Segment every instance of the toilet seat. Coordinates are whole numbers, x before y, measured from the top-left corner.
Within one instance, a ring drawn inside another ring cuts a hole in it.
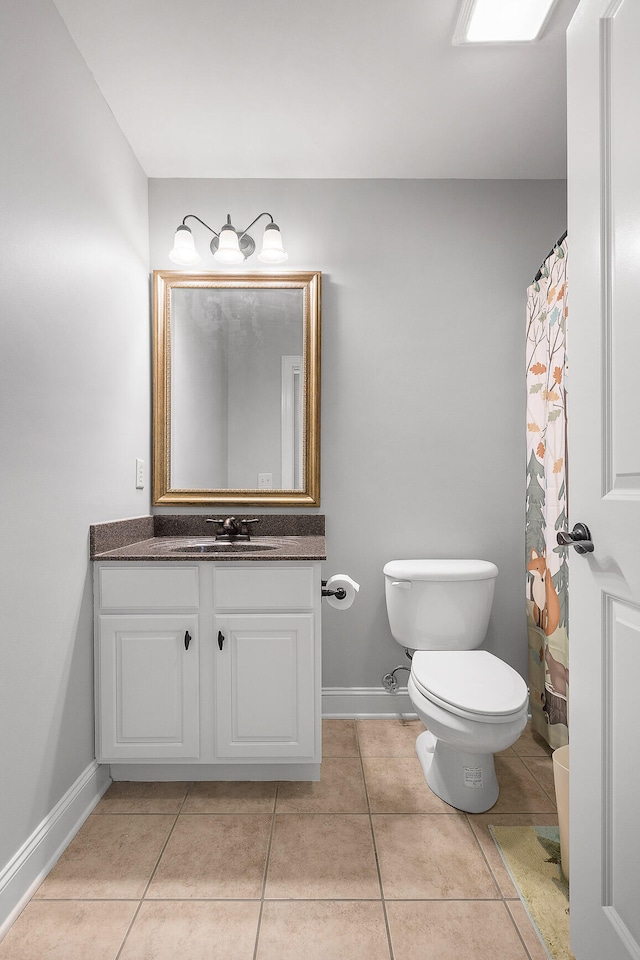
[[[417,690],[426,698],[449,712],[461,717],[487,723],[509,723],[528,706],[528,688],[521,676],[510,666],[485,650],[465,650],[461,651],[417,651],[412,658],[411,674]]]

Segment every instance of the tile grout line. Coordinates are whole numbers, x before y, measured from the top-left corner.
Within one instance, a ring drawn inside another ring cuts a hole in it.
[[[139,914],[147,892],[158,868],[159,864],[174,830],[189,793],[193,785],[193,781],[189,781],[178,810],[175,815],[174,822],[167,836],[139,901],[133,917],[115,957],[115,960],[119,960],[120,957]]]
[[[266,853],[258,917],[253,955],[253,960],[257,960],[265,898],[266,886],[275,824],[277,804],[277,800],[281,782],[277,781],[274,793],[272,810],[271,815],[271,823]]]
[[[508,907],[506,897],[503,900],[506,911],[510,919],[518,937],[519,938],[525,952],[527,960],[533,960],[532,956],[529,950],[518,925],[511,911]],[[536,938],[538,936],[537,932],[533,929],[532,921],[527,917],[527,918],[532,927],[532,932]],[[523,902],[517,897],[518,904]]]
[[[551,815],[555,813],[557,814],[557,807],[554,798],[550,797],[547,791],[527,764],[526,759],[542,759],[542,757],[537,755],[527,757],[516,755],[518,759],[526,771],[533,779],[542,792],[545,798],[551,803],[553,810],[551,811],[521,811],[539,815],[546,813]]]
[[[468,812],[463,812],[464,819],[466,820],[468,827],[479,850],[496,889],[498,896],[496,899],[504,900],[505,899],[500,888],[500,886],[488,860],[484,850],[472,825]]]
[[[369,823],[380,893],[380,899],[382,908],[390,960],[394,960],[394,954],[385,899],[377,848],[371,812],[371,805],[369,799],[369,794],[362,755],[360,747],[360,742],[357,725],[357,721],[354,721],[354,730],[360,763],[367,805]]]
[[[497,879],[493,871],[477,835],[471,824],[469,814],[465,812],[464,816],[479,849],[497,890],[499,900],[502,904],[520,941],[525,952],[526,958],[533,960],[524,940],[523,936],[512,914],[507,905],[507,899],[515,899],[513,898],[508,898],[503,894]],[[518,896],[518,902],[521,902]],[[473,902],[481,902],[477,900]]]
[[[533,757],[526,758],[522,757],[522,761],[525,767],[534,779],[544,794],[553,805],[557,813],[557,806],[555,798],[555,791],[554,796],[550,796],[549,793],[533,770],[529,766],[526,761],[528,759],[541,759],[543,758]]]

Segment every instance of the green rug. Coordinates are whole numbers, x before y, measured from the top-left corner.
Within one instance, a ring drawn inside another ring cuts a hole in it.
[[[569,927],[569,891],[567,882],[562,875],[560,865],[559,829],[555,827],[533,826],[489,826],[490,831],[523,903],[551,960],[576,960],[570,948]]]

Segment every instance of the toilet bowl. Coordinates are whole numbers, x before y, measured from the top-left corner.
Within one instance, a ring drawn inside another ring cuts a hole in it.
[[[475,813],[483,812],[495,804],[499,791],[492,755],[511,746],[525,729],[528,711],[528,690],[520,675],[505,663],[485,650],[467,651],[419,651],[415,653],[408,687],[410,698],[417,713],[428,730],[418,738],[416,747],[427,783],[434,793],[454,807]]]
[[[479,649],[487,630],[497,568],[487,561],[413,560],[388,562],[384,567],[387,607],[392,634],[400,644],[414,651],[408,685],[409,696],[416,712],[427,728],[417,739],[416,748],[428,786],[439,797],[456,808],[474,813],[484,812],[496,803],[499,792],[492,755],[511,746],[525,729],[528,713],[528,689],[522,677],[506,663],[487,651]]]

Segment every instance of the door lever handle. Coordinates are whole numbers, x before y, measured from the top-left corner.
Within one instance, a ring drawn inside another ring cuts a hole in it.
[[[219,650],[222,651],[224,642],[224,636],[220,630],[218,633],[218,642]]]
[[[579,522],[574,525],[572,532],[560,531],[557,535],[557,543],[562,546],[573,546],[578,554],[582,555],[594,552],[594,545],[591,539],[591,534],[587,525]]]
[[[186,651],[187,649],[188,651],[191,640],[191,636],[187,630],[185,632],[184,641],[184,645]]]

